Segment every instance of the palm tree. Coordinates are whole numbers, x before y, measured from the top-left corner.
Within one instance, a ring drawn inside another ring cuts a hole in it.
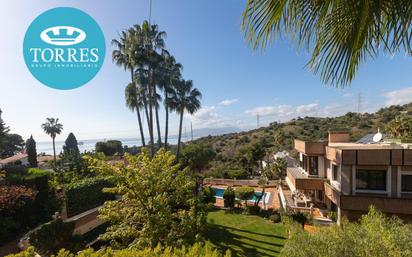
[[[45,133],[51,137],[52,139],[53,144],[54,162],[54,166],[56,163],[56,157],[55,140],[56,136],[60,134],[61,133],[63,129],[63,125],[59,123],[59,119],[57,118],[46,118],[46,122],[41,125],[41,126]]]
[[[202,96],[200,92],[197,88],[193,88],[193,84],[192,80],[180,80],[176,85],[176,96],[173,101],[173,105],[175,109],[176,109],[180,116],[179,129],[178,139],[177,156],[177,162],[179,159],[181,140],[182,128],[183,116],[185,111],[190,114],[194,114],[198,110],[200,109],[201,105],[200,100],[201,96]]]
[[[159,148],[161,145],[160,122],[159,123],[158,109],[154,103],[156,99],[156,71],[159,65],[159,60],[160,60],[158,51],[160,51],[165,48],[164,38],[166,37],[166,32],[159,30],[157,25],[151,25],[148,21],[144,21],[141,27],[142,33],[141,33],[144,56],[144,62],[148,69],[148,96],[150,100],[148,101],[149,105],[149,131],[153,136],[153,107],[155,107],[155,111],[157,127],[158,138]],[[151,140],[151,154],[154,155],[153,137]]]
[[[176,62],[175,58],[166,51],[162,51],[162,62],[159,87],[163,90],[164,94],[165,119],[165,133],[164,140],[165,150],[168,146],[168,136],[169,116],[169,112],[174,110],[173,99],[176,95],[175,87],[174,85],[179,82],[181,75],[182,65]]]
[[[143,107],[144,106],[142,98],[142,88],[137,88],[135,84],[134,83],[130,83],[126,86],[125,91],[126,106],[131,110],[136,111],[138,120],[141,138],[143,147],[145,147],[145,142],[142,123],[141,118],[140,111]]]
[[[127,88],[125,89],[126,93],[134,93],[132,94],[126,94],[126,104],[130,109],[132,103],[137,104],[142,99],[138,99],[137,88],[135,74],[138,63],[139,58],[138,53],[140,53],[139,48],[141,45],[140,37],[138,36],[140,33],[140,27],[134,27],[122,32],[119,39],[113,39],[112,43],[116,48],[112,53],[112,59],[115,64],[122,67],[126,70],[129,70],[131,75],[131,80],[130,87],[135,87],[135,89]],[[145,142],[143,128],[140,115],[140,108],[135,107],[131,110],[136,110],[137,114],[142,145],[145,146]],[[134,95],[136,99],[132,100],[129,98]]]
[[[411,39],[412,2],[408,0],[363,1],[354,0],[338,1],[333,0],[317,1],[283,0],[248,0],[243,16],[242,28],[248,41],[255,49],[259,48],[264,49],[282,34],[286,35],[296,42],[299,47],[304,46],[312,55],[308,64],[309,68],[315,73],[320,73],[321,80],[325,83],[343,86],[350,84],[357,72],[359,65],[367,59],[377,57],[381,49],[391,54],[401,51],[405,51],[410,54],[412,52]]]

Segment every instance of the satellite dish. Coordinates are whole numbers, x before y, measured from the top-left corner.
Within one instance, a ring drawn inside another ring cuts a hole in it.
[[[382,133],[379,132],[377,133],[373,136],[373,142],[377,143],[381,141],[383,137]]]

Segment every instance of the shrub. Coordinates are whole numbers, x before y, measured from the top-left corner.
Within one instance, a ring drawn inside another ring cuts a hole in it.
[[[304,227],[305,224],[309,219],[307,215],[301,212],[298,212],[291,214],[291,218],[295,221],[299,223]]]
[[[142,248],[144,249],[131,248],[120,250],[114,250],[110,248],[106,248],[96,252],[92,249],[88,249],[80,252],[76,254],[72,254],[65,250],[61,250],[57,255],[57,257],[149,257],[147,256],[156,257],[224,257],[229,257],[232,255],[228,249],[224,255],[208,243],[204,244],[197,243],[189,247],[176,248],[170,247],[164,247],[158,246],[155,248]],[[8,257],[35,257],[35,253],[33,247],[31,247],[23,252],[10,256]]]
[[[247,204],[247,200],[249,200],[252,196],[253,198],[254,193],[255,193],[253,188],[248,186],[243,186],[236,189],[236,197],[240,199],[241,200],[245,201],[245,207]]]
[[[122,153],[123,149],[121,141],[117,140],[109,140],[106,142],[97,142],[95,146],[95,151],[104,153],[107,156],[112,156],[116,153]]]
[[[80,237],[72,236],[75,226],[75,222],[64,222],[60,219],[54,220],[43,225],[29,234],[29,238],[30,244],[34,246],[39,253],[48,256],[58,253],[60,249],[64,248],[72,251],[76,252],[82,249],[82,245]]]
[[[328,218],[335,222],[336,222],[337,218],[337,213],[332,211],[328,213]]]
[[[229,208],[234,208],[235,204],[236,196],[236,194],[232,187],[227,187],[223,194],[224,203],[224,207]]]
[[[22,186],[0,186],[0,245],[2,244],[1,242],[6,242],[14,238],[25,226],[29,225],[28,217],[26,216],[30,211],[36,196],[37,192],[33,189]]]
[[[278,213],[273,213],[273,214],[269,216],[269,220],[273,222],[273,223],[277,223],[281,222],[281,215]]]
[[[79,180],[73,182],[67,186],[66,190],[67,204],[68,216],[73,216],[88,210],[96,207],[102,205],[105,201],[114,199],[114,195],[107,193],[102,192],[103,188],[111,187],[114,185],[109,180],[99,177],[94,177],[90,178],[86,178]]]
[[[203,188],[202,197],[203,195],[203,202],[207,204],[210,203],[216,203],[216,198],[215,196],[216,194],[213,188],[209,186]]]
[[[259,214],[261,209],[260,207],[256,205],[251,205],[253,206],[245,206],[245,209],[248,214],[253,215],[257,215]]]

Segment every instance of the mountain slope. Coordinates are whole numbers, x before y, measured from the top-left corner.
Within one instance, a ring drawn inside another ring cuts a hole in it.
[[[369,133],[376,133],[379,129],[384,132],[388,123],[398,115],[402,113],[412,114],[412,103],[399,106],[393,106],[382,108],[374,113],[365,113],[361,114],[350,112],[342,116],[321,118],[319,117],[311,117],[297,118],[287,122],[281,123],[274,122],[267,126],[245,132],[231,133],[218,136],[210,136],[197,139],[195,142],[211,145],[218,154],[219,159],[224,160],[231,160],[239,149],[244,146],[256,142],[264,142],[267,148],[267,153],[283,150],[293,151],[293,139],[297,138],[305,140],[315,140],[326,139],[329,130],[347,130],[351,131],[351,140],[356,140]],[[274,137],[276,133],[281,133],[281,145],[275,143]]]

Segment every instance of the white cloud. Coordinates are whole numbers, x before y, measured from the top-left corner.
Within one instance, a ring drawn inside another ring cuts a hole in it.
[[[219,124],[223,121],[223,117],[222,117],[216,112],[216,108],[213,106],[204,106],[194,114],[193,115],[189,115],[188,118],[196,125],[200,125],[201,127],[210,126],[214,126]]]
[[[286,120],[299,116],[305,116],[316,115],[319,108],[317,103],[311,103],[309,104],[296,106],[286,105],[268,106],[258,107],[251,109],[245,111],[245,113],[251,115],[255,115],[259,114],[261,116],[273,116],[277,119]]]
[[[227,106],[232,104],[238,102],[238,99],[226,99],[222,101],[218,104],[221,105]]]
[[[408,87],[402,89],[390,91],[383,94],[383,95],[386,99],[385,101],[385,105],[389,106],[390,105],[398,105],[405,104],[411,102],[412,102],[412,87]]]
[[[353,97],[353,94],[351,93],[345,93],[341,96],[345,97],[350,98],[348,97]]]

